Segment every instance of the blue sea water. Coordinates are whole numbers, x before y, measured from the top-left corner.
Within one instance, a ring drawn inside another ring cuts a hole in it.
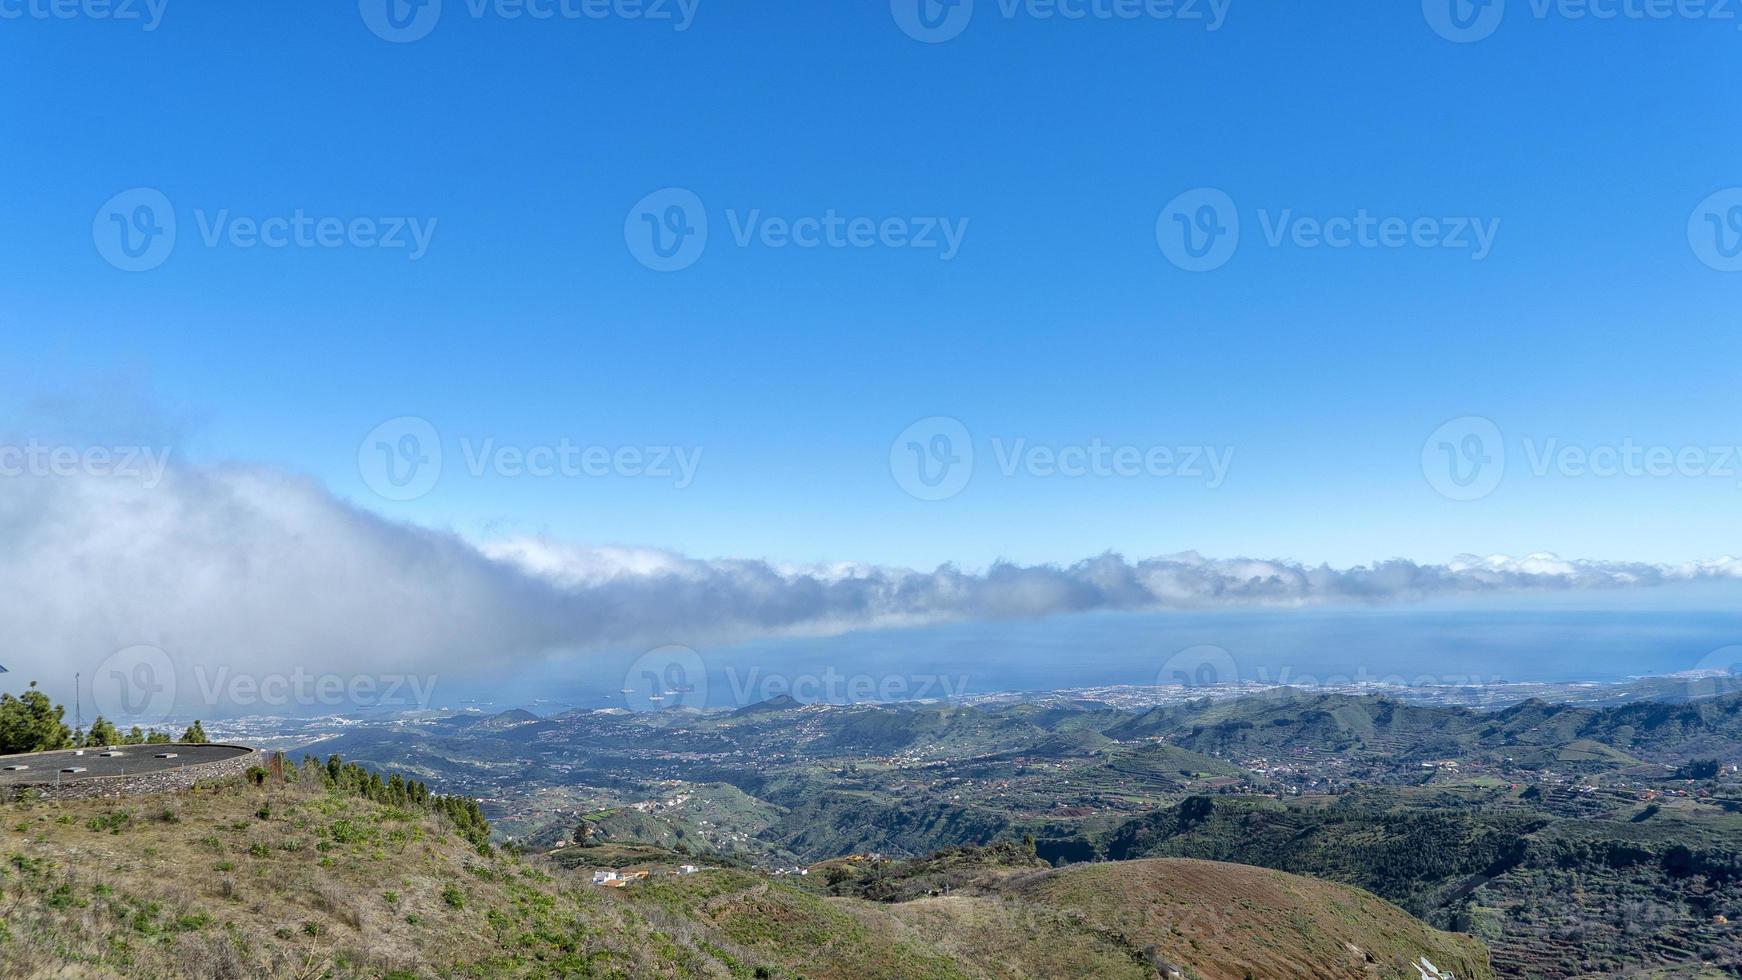
[[[788,692],[804,701],[898,700],[949,695],[1180,682],[1342,683],[1364,680],[1415,684],[1491,684],[1505,682],[1608,681],[1742,665],[1742,604],[1734,587],[1499,599],[1479,606],[1465,603],[1056,616],[1037,620],[965,623],[919,628],[866,630],[828,637],[791,637],[725,646],[581,655],[529,671],[515,682],[480,696],[494,704],[539,702],[543,706],[734,707]]]

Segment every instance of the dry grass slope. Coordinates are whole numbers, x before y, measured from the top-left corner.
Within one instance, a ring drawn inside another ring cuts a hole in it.
[[[1420,980],[1424,973],[1412,965],[1421,957],[1461,980],[1481,980],[1494,976],[1485,947],[1472,937],[1437,931],[1374,895],[1357,889],[1262,868],[1196,860],[1156,859],[1077,866],[1031,878],[1016,889],[1031,900],[1081,912],[1096,922],[1118,931],[1134,944],[1153,947],[1161,958],[1204,980],[1295,977]]]
[[[290,785],[256,788],[235,781],[186,793],[120,801],[20,804],[0,807],[0,976],[255,977],[559,976],[681,977],[731,974],[726,951],[712,952],[652,925],[636,909],[553,868],[500,855],[482,856],[436,817]]]
[[[0,807],[0,977],[377,977],[620,977],[811,978],[815,980],[1029,980],[1056,977],[1156,978],[1172,962],[1194,977],[1420,977],[1394,970],[1407,956],[1426,955],[1464,980],[1487,978],[1485,951],[1475,941],[1435,932],[1366,893],[1259,869],[1186,861],[1142,861],[1067,869],[993,868],[973,893],[890,903],[824,897],[817,882],[796,883],[725,867],[683,877],[661,874],[623,889],[601,889],[551,860],[480,852],[441,818],[293,782],[256,786],[234,779],[184,792],[124,800],[20,803]]]

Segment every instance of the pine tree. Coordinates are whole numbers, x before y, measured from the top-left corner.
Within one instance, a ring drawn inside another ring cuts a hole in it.
[[[28,690],[19,696],[0,694],[0,754],[53,750],[68,747],[72,742],[72,731],[63,723],[64,707],[52,703],[46,694],[36,689],[36,682],[31,681]]]
[[[121,744],[122,738],[116,726],[111,722],[99,715],[92,725],[86,739],[86,747],[101,747]]]
[[[200,720],[196,719],[186,730],[181,738],[181,742],[189,744],[201,744],[209,742]]]

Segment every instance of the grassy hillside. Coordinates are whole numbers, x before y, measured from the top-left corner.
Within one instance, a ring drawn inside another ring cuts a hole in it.
[[[1198,862],[1147,861],[1056,870],[1037,865],[1031,854],[971,869],[977,859],[959,856],[931,859],[927,874],[964,872],[939,880],[949,894],[908,894],[903,902],[825,895],[826,868],[806,879],[778,879],[745,868],[711,867],[685,878],[668,873],[678,856],[646,845],[566,848],[553,859],[517,857],[469,841],[446,815],[417,808],[393,806],[303,781],[259,786],[237,780],[180,794],[130,800],[20,803],[0,807],[0,973],[8,976],[424,977],[425,976],[862,978],[1158,977],[1169,963],[1189,976],[1419,976],[1396,968],[1410,955],[1425,955],[1461,978],[1489,977],[1480,944],[1434,931],[1366,893],[1268,871]],[[588,857],[619,865],[632,859],[655,874],[625,889],[595,888],[588,883]],[[973,886],[956,894],[947,882],[973,879]],[[883,866],[869,875],[901,876],[899,867]]]
[[[1717,802],[1665,797],[1648,804],[1627,793],[1581,793],[1563,788],[1549,791],[1379,792],[1344,796],[1335,803],[1197,797],[1131,820],[1101,839],[1099,850],[1079,841],[1079,851],[1125,860],[1146,857],[1188,857],[1258,865],[1367,888],[1432,924],[1474,933],[1489,945],[1496,970],[1507,976],[1552,977],[1607,975],[1634,968],[1742,970],[1742,934],[1727,924],[1742,910],[1742,815]]]
[[[1323,978],[1418,977],[1430,974],[1415,965],[1423,960],[1459,978],[1492,976],[1485,948],[1471,937],[1437,931],[1367,892],[1266,869],[1193,860],[1148,860],[1076,866],[1024,884],[1018,893],[1046,905],[1070,910],[1142,947],[1153,947],[1162,960],[1186,967],[1205,980],[1308,976]]]
[[[251,976],[674,976],[702,975],[716,957],[659,930],[632,909],[591,890],[574,887],[545,868],[497,854],[485,856],[441,817],[292,785],[258,788],[237,782],[188,794],[114,801],[20,804],[0,808],[0,883],[7,912],[0,933],[0,963],[6,976],[84,974],[152,977]]]
[[[1420,977],[1424,971],[1413,966],[1424,955],[1435,968],[1462,978],[1493,976],[1485,947],[1470,936],[1440,932],[1373,895],[1353,888],[1258,867],[1185,859],[1157,859],[1075,865],[1055,870],[1018,845],[1000,844],[985,848],[956,848],[924,858],[884,865],[871,862],[828,862],[815,869],[836,893],[882,899],[903,922],[928,929],[939,944],[977,938],[979,955],[1039,962],[1068,949],[1075,956],[1102,956],[1100,975],[1166,975],[1170,969],[1203,980],[1285,977]]]

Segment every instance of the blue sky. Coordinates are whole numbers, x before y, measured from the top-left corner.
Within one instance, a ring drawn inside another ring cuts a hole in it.
[[[1689,219],[1709,196],[1742,184],[1742,106],[1730,97],[1741,36],[1737,20],[1541,17],[1516,0],[1493,35],[1468,44],[1442,38],[1413,2],[1358,11],[1234,0],[1219,30],[1179,20],[1009,17],[984,0],[959,36],[931,45],[905,35],[887,5],[700,4],[687,31],[639,18],[516,20],[450,0],[426,38],[392,44],[371,33],[355,5],[198,5],[170,0],[157,27],[85,17],[0,20],[0,74],[16,97],[0,118],[0,172],[15,191],[0,201],[0,317],[14,418],[44,394],[93,405],[122,438],[169,439],[183,461],[251,460],[296,471],[381,514],[480,536],[526,532],[719,556],[907,564],[1071,561],[1112,548],[1136,557],[1184,550],[1349,564],[1396,556],[1437,562],[1464,551],[1669,561],[1733,553],[1740,476],[1534,476],[1526,443],[1712,449],[1735,444],[1738,273],[1720,271],[1689,246]],[[702,447],[694,482],[466,474],[461,443]],[[1031,444],[1233,448],[1228,478],[1001,476],[992,439]],[[428,249],[207,247],[199,226],[219,213],[258,220],[300,212],[315,217],[435,221]],[[958,254],[915,248],[739,247],[731,226],[749,215],[967,221]],[[1270,246],[1264,228],[1283,212],[1325,220],[1362,211],[1381,218],[1498,222],[1491,250]],[[415,501],[383,500],[358,470],[359,448],[376,425],[404,415],[429,420],[443,445],[442,479]],[[959,419],[975,447],[973,478],[949,500],[916,500],[891,476],[891,443],[915,419]],[[1229,262],[1206,273],[1179,269],[1157,243],[1164,206],[1194,188],[1217,188],[1235,202],[1243,237]],[[1424,475],[1423,446],[1447,419],[1492,419],[1506,446],[1505,477],[1480,500],[1450,500]],[[174,252],[149,272],[120,271],[93,244],[104,202],[135,187],[161,191],[178,221]],[[662,274],[638,262],[624,235],[639,200],[667,187],[704,201],[710,239],[694,265]]]

